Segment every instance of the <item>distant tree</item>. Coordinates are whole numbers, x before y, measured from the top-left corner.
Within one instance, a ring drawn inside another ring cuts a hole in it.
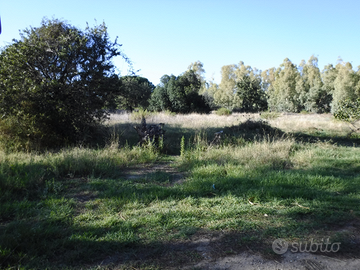
[[[331,94],[323,88],[323,84],[320,71],[318,67],[318,60],[316,56],[311,56],[307,63],[303,60],[299,67],[300,76],[297,77],[296,90],[299,96],[299,98],[301,109],[305,109],[307,111],[317,113],[329,112],[330,110]]]
[[[245,112],[254,112],[263,111],[267,109],[267,102],[265,93],[261,86],[261,77],[253,78],[249,75],[244,75],[237,84],[237,89],[236,94],[240,97],[241,101],[241,110]]]
[[[274,85],[273,87],[277,75],[276,68],[273,67],[264,71],[261,73],[262,85],[263,89],[267,94],[272,91],[274,90]]]
[[[360,95],[360,89],[358,88],[360,79],[359,75],[353,69],[351,63],[339,62],[336,66],[336,79],[334,80],[334,84],[333,99],[331,105],[331,110],[333,113],[337,111],[340,100],[356,100]]]
[[[124,76],[120,78],[120,94],[117,98],[116,102],[119,108],[128,110],[133,111],[134,109],[139,107],[144,109],[148,107],[149,103],[149,99],[155,87],[148,79],[142,77],[136,76]]]
[[[226,65],[221,68],[221,81],[217,90],[214,94],[214,100],[215,102],[218,106],[226,108],[230,110],[241,106],[239,96],[236,95],[236,88],[237,78],[235,72],[236,69],[238,68],[237,65]]]
[[[62,21],[56,19],[50,20],[44,19],[39,27],[31,27],[23,31],[20,39],[5,47],[0,54],[0,113],[2,117],[0,121],[0,129],[3,136],[7,136],[18,143],[20,147],[30,147],[37,145],[50,147],[84,140],[92,136],[92,131],[107,117],[103,108],[108,107],[119,93],[119,89],[112,60],[116,56],[121,55],[118,43],[110,41],[105,24],[98,25],[93,28],[87,27],[85,31],[80,30]]]
[[[212,93],[214,100],[215,104],[220,107],[224,107],[231,110],[236,109],[240,109],[242,106],[242,100],[237,93],[238,88],[237,84],[242,80],[244,76],[249,76],[252,80],[256,79],[261,81],[260,73],[257,69],[253,69],[250,65],[246,65],[241,60],[238,65],[227,65],[222,67],[221,72],[221,81],[219,85],[212,84],[209,88],[208,91]]]
[[[270,109],[276,111],[299,112],[301,108],[301,103],[299,98],[299,94],[297,90],[297,82],[300,75],[296,65],[294,65],[287,57],[276,71],[276,78],[272,85],[272,90],[267,92],[269,97],[268,101]]]
[[[192,63],[188,66],[188,70],[186,71],[192,71],[196,74],[197,78],[201,83],[200,89],[199,90],[199,94],[203,94],[206,90],[207,86],[207,82],[206,82],[204,74],[205,74],[205,71],[203,63],[199,61],[197,61]]]
[[[201,82],[194,71],[190,70],[181,75],[177,77],[173,75],[169,76],[165,75],[161,78],[161,82],[155,89],[151,96],[149,109],[156,111],[169,110],[173,112],[181,113],[200,112],[210,112],[210,107],[206,102],[204,97],[199,94],[199,90],[201,86]]]

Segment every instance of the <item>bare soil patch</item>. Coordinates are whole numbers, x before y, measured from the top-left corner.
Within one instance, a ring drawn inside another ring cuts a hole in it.
[[[149,179],[156,173],[164,173],[168,175],[169,177],[169,182],[168,186],[172,186],[176,184],[182,184],[185,180],[185,178],[186,174],[182,172],[178,172],[169,162],[164,162],[160,163],[150,164],[145,164],[132,167],[128,168],[123,171],[123,176],[127,179],[134,179],[134,180],[138,179],[149,178]]]

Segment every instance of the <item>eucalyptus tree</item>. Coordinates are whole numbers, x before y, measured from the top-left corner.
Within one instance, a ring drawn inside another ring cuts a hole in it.
[[[297,86],[297,91],[299,95],[299,99],[301,107],[307,111],[316,113],[329,112],[330,108],[331,94],[323,88],[324,85],[322,81],[320,69],[318,67],[318,58],[312,55],[306,64],[303,60],[299,66],[300,77],[298,77]]]
[[[268,93],[269,98],[268,100],[270,110],[280,111],[293,112],[298,112],[301,108],[299,97],[296,87],[296,82],[298,81],[300,74],[298,70],[296,65],[291,62],[287,57],[276,71],[276,76],[275,80],[272,84],[272,89]]]
[[[277,74],[277,70],[274,66],[273,68],[271,68],[261,72],[262,85],[263,89],[267,94],[267,95],[274,90],[274,83],[276,79]]]
[[[348,99],[351,100],[355,100],[360,97],[360,93],[359,84],[360,78],[357,72],[354,71],[351,63],[347,62],[339,62],[336,66],[336,79],[334,80],[334,84],[333,99],[331,105],[331,111],[335,113],[338,108],[338,103],[342,100]]]
[[[193,71],[196,75],[198,79],[201,83],[201,86],[199,90],[199,93],[202,94],[206,91],[207,86],[205,76],[205,71],[203,63],[199,61],[198,61],[191,63],[188,67],[187,71]]]
[[[236,91],[236,86],[237,80],[236,76],[235,71],[238,67],[235,65],[226,65],[221,68],[221,81],[218,88],[217,88],[215,93],[214,94],[214,101],[218,106],[225,107],[229,109],[232,109],[240,105],[239,102],[240,101],[239,97],[235,95]]]
[[[218,87],[214,87],[214,102],[219,106],[225,107],[229,109],[241,109],[242,105],[242,96],[236,93],[239,90],[238,83],[242,81],[244,77],[248,76],[252,80],[259,80],[261,81],[260,72],[248,65],[246,65],[241,60],[238,65],[227,65],[222,67],[221,72],[221,81]]]

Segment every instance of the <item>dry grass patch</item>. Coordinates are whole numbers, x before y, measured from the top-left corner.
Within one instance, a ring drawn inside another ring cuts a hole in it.
[[[161,112],[159,113],[155,113],[151,115],[147,118],[147,123],[151,124],[156,123],[164,123],[168,125],[185,128],[199,129],[223,127],[229,126],[236,125],[250,118],[260,119],[259,114],[248,114],[234,113],[228,116],[220,116],[214,113],[210,114],[198,114],[194,113],[190,114],[178,114],[174,115],[167,113]],[[108,122],[109,125],[119,124],[120,123],[124,124],[133,123],[134,121],[129,113],[122,114],[112,114]],[[140,120],[136,120],[135,122],[140,122]]]
[[[279,128],[286,132],[306,132],[310,133],[321,132],[325,132],[329,133],[333,135],[345,135],[351,131],[348,123],[342,122],[335,120],[331,114],[281,114],[278,118],[267,121],[273,126]]]

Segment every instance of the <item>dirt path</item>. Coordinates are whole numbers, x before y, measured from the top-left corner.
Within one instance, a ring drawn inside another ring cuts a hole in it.
[[[232,270],[243,270],[272,269],[276,270],[280,269],[285,270],[289,269],[318,270],[332,269],[337,270],[341,269],[346,270],[360,270],[360,259],[355,259],[351,258],[343,259],[334,258],[322,255],[309,253],[293,253],[289,251],[281,256],[281,261],[271,260],[264,259],[261,255],[248,253],[246,252],[236,255],[217,259],[213,261],[205,260],[193,266],[188,266],[182,269],[214,269],[221,270],[225,269]]]

